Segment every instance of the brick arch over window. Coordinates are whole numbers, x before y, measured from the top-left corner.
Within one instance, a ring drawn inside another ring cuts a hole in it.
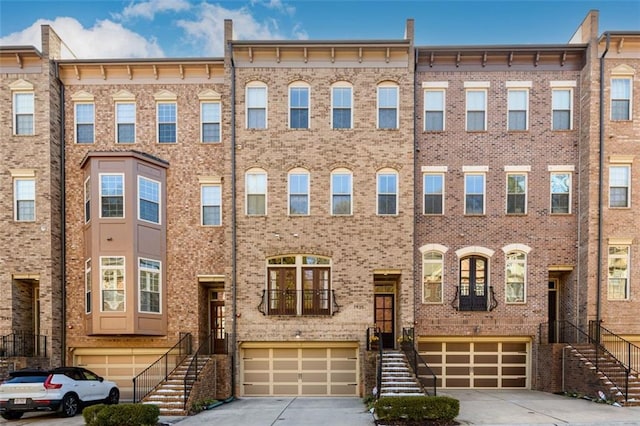
[[[516,243],[514,244],[510,244],[503,247],[502,246],[502,251],[505,253],[516,251],[524,252],[525,254],[529,254],[532,249],[528,246],[524,244],[520,244]]]
[[[449,250],[449,248],[443,245],[439,244],[428,244],[421,246],[419,249],[420,253],[424,254],[426,252],[431,251],[435,251],[440,252],[444,254],[445,253]]]

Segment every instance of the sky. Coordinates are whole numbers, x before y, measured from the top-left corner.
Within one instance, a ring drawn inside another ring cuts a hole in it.
[[[0,0],[0,45],[35,46],[40,49],[40,25],[49,23],[65,42],[64,57],[81,59],[104,58],[219,57],[223,55],[223,19],[233,19],[234,40],[268,40],[403,39],[407,18],[415,19],[415,45],[540,44],[562,44],[568,41],[589,11],[594,9],[600,12],[599,31],[640,31],[640,0],[408,0],[341,0],[235,0],[229,1],[194,0]]]

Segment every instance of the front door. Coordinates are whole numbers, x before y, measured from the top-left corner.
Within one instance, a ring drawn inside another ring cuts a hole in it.
[[[377,327],[381,332],[381,339],[383,348],[394,348],[394,294],[375,294],[374,307],[374,321]]]
[[[216,354],[226,353],[226,341],[225,318],[225,297],[223,289],[212,289],[210,295],[210,327],[213,344],[212,352]]]
[[[470,256],[460,260],[460,310],[467,311],[486,311],[487,309],[487,260],[479,256]]]

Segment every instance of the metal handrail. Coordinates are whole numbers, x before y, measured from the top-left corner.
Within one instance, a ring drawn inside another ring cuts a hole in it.
[[[136,376],[133,379],[133,402],[139,402],[158,386],[162,382],[167,380],[169,376],[192,351],[192,337],[191,333],[182,333],[178,342],[156,361]]]
[[[29,333],[12,333],[4,336],[0,336],[0,358],[11,357],[48,357],[48,336]]]
[[[597,341],[610,353],[636,375],[640,375],[640,348],[604,327],[596,321],[590,321],[589,326],[589,333],[592,338]]]
[[[214,351],[214,334],[210,334],[201,344],[194,354],[191,362],[185,374],[184,381],[184,408],[186,411],[189,394],[203,366],[208,362],[209,358],[208,358],[202,363],[203,359],[202,355],[211,355]]]
[[[428,395],[435,396],[437,395],[437,377],[433,371],[424,360],[416,349],[415,347],[414,328],[402,328],[401,348],[406,357],[413,372],[423,388],[423,389]]]

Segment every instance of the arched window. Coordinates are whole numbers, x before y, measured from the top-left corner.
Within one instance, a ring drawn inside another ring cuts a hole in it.
[[[506,254],[505,281],[505,299],[506,303],[525,303],[526,293],[526,253],[521,251],[511,251]]]
[[[399,189],[398,175],[397,171],[393,169],[383,169],[378,171],[377,176],[377,215],[398,215],[398,187]]]
[[[301,168],[297,168],[290,171],[288,177],[288,184],[289,200],[288,207],[289,215],[309,215],[310,211],[310,178],[308,170]]]
[[[310,123],[309,119],[310,115],[310,87],[308,83],[302,82],[295,82],[289,85],[289,129],[306,129],[310,128]]]
[[[378,85],[377,92],[377,103],[378,111],[377,120],[379,129],[397,129],[399,126],[399,86],[393,82],[383,82]]]
[[[349,169],[340,168],[332,171],[331,176],[331,215],[351,215],[353,212],[352,198],[353,188],[353,178],[352,173]]]
[[[247,171],[245,175],[246,203],[246,215],[267,215],[267,173],[263,169],[255,168]]]
[[[443,299],[442,293],[443,275],[443,260],[444,256],[442,252],[436,251],[428,251],[423,253],[422,262],[422,276],[423,278],[422,303],[442,303]]]
[[[246,125],[247,129],[267,129],[267,86],[264,82],[256,81],[247,84],[245,101],[246,107]]]
[[[487,258],[477,255],[471,255],[460,259],[459,301],[459,309],[463,311],[486,311],[488,307],[488,263]]]
[[[349,129],[353,128],[353,88],[351,84],[347,82],[338,82],[332,85],[331,90],[332,120],[332,129]]]

